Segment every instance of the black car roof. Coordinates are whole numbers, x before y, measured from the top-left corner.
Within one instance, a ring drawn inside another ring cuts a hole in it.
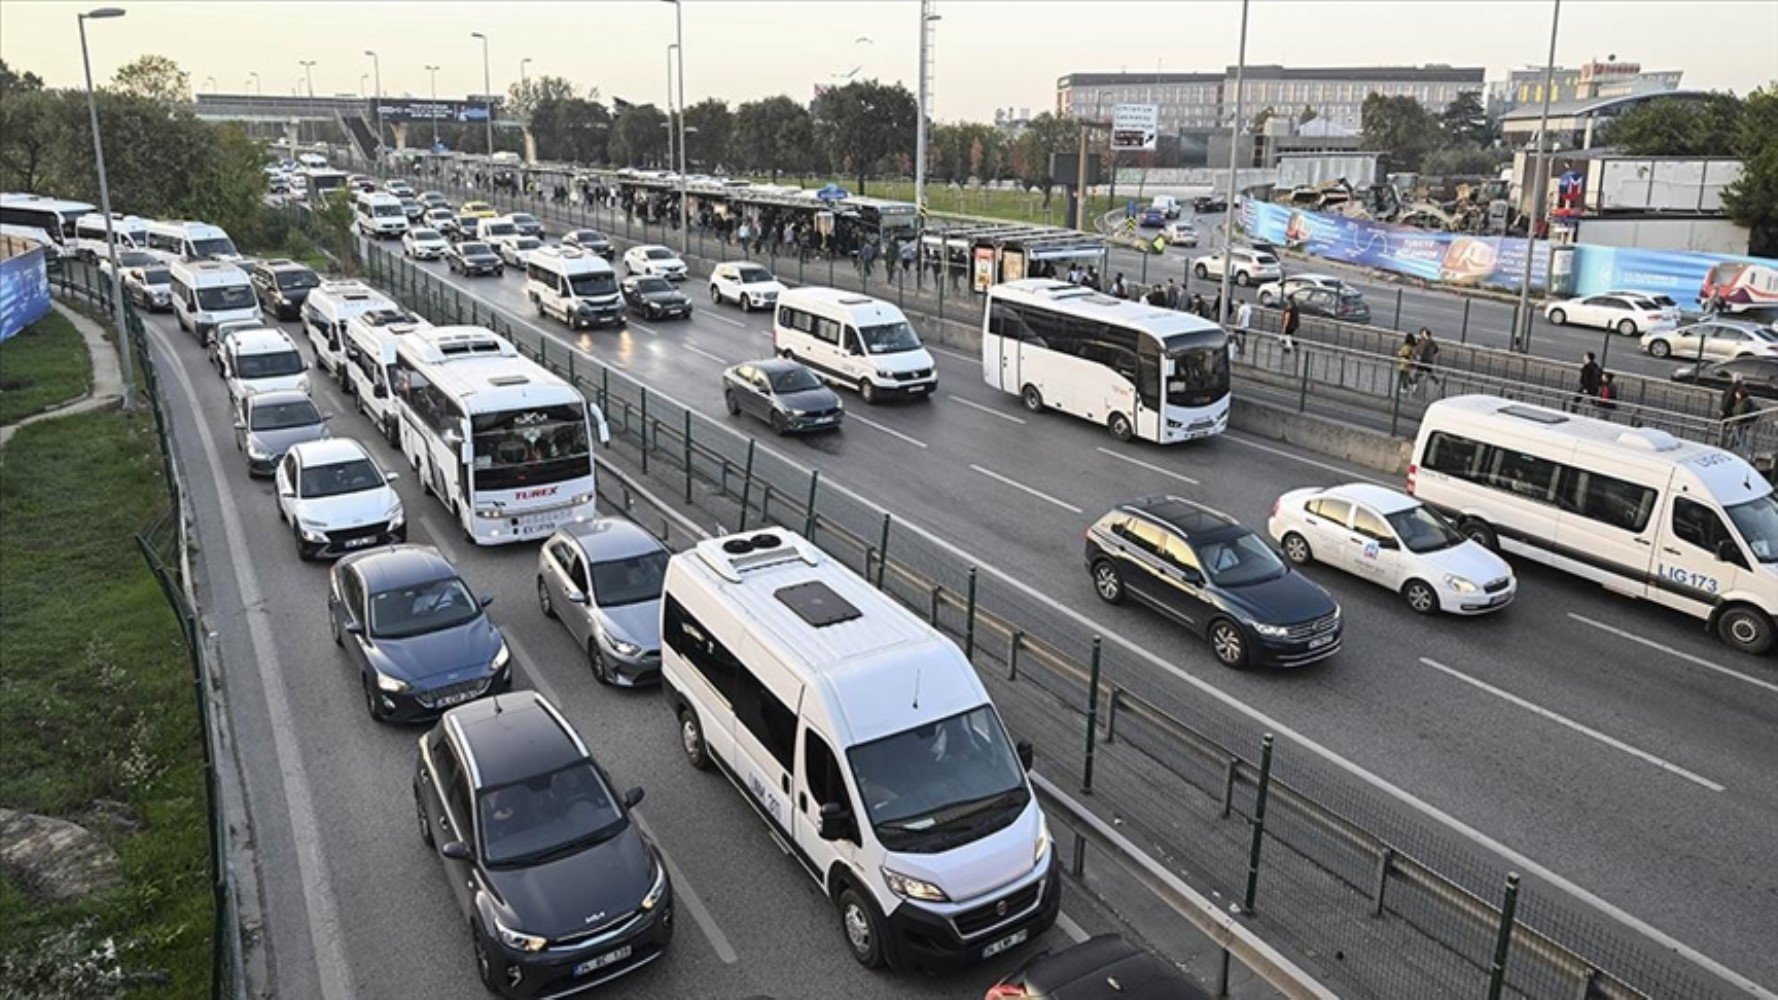
[[[1189,541],[1212,540],[1249,532],[1235,520],[1180,498],[1167,496],[1145,498],[1118,504],[1119,509],[1141,513],[1171,528]]]
[[[793,360],[781,358],[771,358],[747,362],[746,364],[768,375],[783,373],[795,370],[806,369],[807,366]]]
[[[342,561],[339,565],[352,568],[362,580],[368,593],[376,593],[407,585],[458,576],[452,564],[430,545],[398,545],[353,555]]]
[[[486,788],[519,781],[589,757],[583,747],[535,691],[518,691],[475,701],[450,711],[451,724],[457,728],[461,744],[473,764],[477,787]]]
[[[1056,1000],[1101,1000],[1112,995],[1122,1000],[1206,1000],[1208,996],[1172,967],[1114,933],[1097,936],[1061,952],[1035,960],[1024,975],[1025,985],[1037,995]],[[1111,979],[1117,980],[1115,990],[1108,984]]]

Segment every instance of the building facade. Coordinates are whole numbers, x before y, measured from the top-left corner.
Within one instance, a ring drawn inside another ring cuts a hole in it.
[[[1678,90],[1684,71],[1644,71],[1639,63],[1612,59],[1604,61],[1593,60],[1578,67],[1556,67],[1551,78],[1550,98],[1553,103],[1589,100]],[[1542,104],[1546,72],[1544,67],[1527,67],[1511,71],[1504,92],[1503,111]]]

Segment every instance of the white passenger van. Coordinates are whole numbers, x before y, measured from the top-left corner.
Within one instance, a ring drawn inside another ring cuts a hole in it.
[[[359,313],[346,320],[343,341],[345,361],[344,376],[348,393],[354,397],[357,409],[376,425],[391,444],[399,443],[399,415],[391,388],[398,338],[419,330],[430,328],[431,324],[397,308]]]
[[[979,961],[1041,934],[1057,918],[1060,875],[1044,816],[1026,778],[1031,746],[1014,746],[972,665],[946,637],[807,541],[780,528],[704,541],[670,559],[665,579],[662,618],[663,685],[679,724],[682,748],[694,768],[719,767],[766,824],[772,836],[834,900],[853,956],[866,966],[939,967]]]
[[[158,252],[171,263],[180,260],[189,261],[212,260],[228,262],[240,261],[242,257],[229,235],[221,228],[207,223],[191,221],[156,221],[148,224],[148,249]]]
[[[514,242],[522,235],[517,226],[509,216],[497,216],[486,218],[477,218],[472,221],[472,236],[474,240],[487,243],[498,253],[502,244]]]
[[[301,314],[304,330],[312,347],[316,365],[336,378],[346,388],[344,335],[347,321],[354,316],[373,311],[400,309],[395,302],[361,282],[349,280],[332,280],[322,282],[309,292],[303,303]]]
[[[1705,620],[1724,642],[1747,653],[1762,653],[1772,648],[1778,604],[1778,501],[1770,484],[1745,460],[1720,448],[1678,439],[1660,430],[1626,426],[1490,396],[1472,395],[1444,399],[1427,408],[1408,473],[1409,492],[1455,519],[1460,529],[1477,541],[1597,581],[1609,590],[1658,603]]]
[[[105,215],[94,212],[80,217],[74,224],[74,237],[70,245],[73,250],[86,259],[93,260],[109,257]],[[118,250],[148,250],[147,236],[148,221],[137,217],[113,213],[111,224],[116,237]]]
[[[372,191],[359,193],[355,198],[354,207],[356,225],[362,235],[374,238],[398,238],[406,233],[408,226],[407,215],[399,198],[392,194]]]
[[[542,316],[554,316],[573,328],[623,323],[625,314],[614,269],[602,257],[589,252],[567,247],[542,247],[530,253],[525,265],[527,295]]]
[[[252,394],[285,390],[295,390],[307,393],[310,387],[301,356],[289,338],[280,330],[266,328],[240,331],[225,339],[220,364],[232,402],[237,408],[241,400]]]
[[[857,389],[868,404],[892,395],[927,397],[937,389],[935,362],[902,312],[892,304],[854,292],[824,287],[806,287],[788,290],[779,297],[773,325],[774,349],[778,354],[801,361],[832,382]]]
[[[28,193],[0,193],[0,224],[40,232],[48,241],[55,256],[64,256],[74,253],[75,228],[77,220],[97,210],[89,203],[55,199]]]
[[[232,264],[210,260],[177,260],[169,267],[169,285],[173,312],[180,328],[194,334],[201,343],[208,344],[218,324],[232,320],[260,321],[259,301],[246,272]]]

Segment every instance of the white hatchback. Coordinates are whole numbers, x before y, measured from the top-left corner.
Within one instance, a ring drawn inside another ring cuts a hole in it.
[[[1504,608],[1516,595],[1516,580],[1508,562],[1479,543],[1468,539],[1442,516],[1408,494],[1362,482],[1323,489],[1306,488],[1290,491],[1277,498],[1267,523],[1269,535],[1280,544],[1287,559],[1298,566],[1320,561],[1400,593],[1414,611],[1425,614],[1440,611],[1462,615],[1484,614]]]
[[[383,471],[360,443],[350,438],[329,438],[292,445],[278,463],[274,474],[279,518],[291,526],[299,559],[307,560],[322,556],[341,556],[366,548],[406,541],[404,506],[391,485],[397,474]]]
[[[687,266],[670,248],[659,245],[638,245],[626,251],[622,259],[626,275],[658,276],[673,281],[684,281],[687,276]]]
[[[441,259],[449,249],[450,244],[439,231],[429,228],[411,228],[402,238],[404,255],[412,259],[421,260],[434,260]]]

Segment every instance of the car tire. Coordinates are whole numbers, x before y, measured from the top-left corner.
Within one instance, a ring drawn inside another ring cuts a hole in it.
[[[787,433],[788,429],[785,418],[781,413],[774,411],[770,418],[770,422],[771,428],[774,434],[781,437]]]
[[[1261,291],[1258,296],[1259,305],[1270,307],[1273,303],[1272,297],[1268,292]]]
[[[425,812],[420,791],[415,789],[415,806],[421,841],[427,848],[436,848],[436,841],[429,820]]]
[[[1314,560],[1313,550],[1305,537],[1295,532],[1289,532],[1283,538],[1281,544],[1282,550],[1287,560],[1295,566],[1305,566],[1311,564]]]
[[[744,313],[750,314],[753,310],[750,300],[743,294],[738,294],[736,298],[736,303]]]
[[[1094,563],[1092,570],[1093,586],[1100,599],[1106,603],[1116,605],[1122,603],[1126,597],[1121,574],[1114,563],[1108,559],[1100,559]]]
[[[878,400],[877,390],[874,384],[867,378],[860,381],[859,391],[862,399],[866,404],[875,405]]]
[[[1617,332],[1622,335],[1627,336],[1635,336],[1638,332],[1636,325],[1633,320],[1623,319],[1617,325]]]
[[[1238,670],[1244,668],[1248,661],[1247,643],[1239,627],[1229,619],[1219,618],[1212,622],[1206,634],[1213,656],[1225,667]]]
[[[299,561],[306,562],[314,561],[315,553],[311,546],[302,538],[300,525],[293,520],[292,524],[295,547]]]
[[[842,930],[852,955],[864,968],[875,969],[885,965],[881,922],[871,904],[855,887],[848,885],[840,894],[837,901]]]
[[[1113,413],[1107,421],[1107,428],[1112,437],[1121,443],[1128,443],[1134,436],[1133,426],[1130,420],[1124,413]]]
[[[1567,317],[1565,311],[1558,308],[1549,311],[1547,318],[1553,325],[1562,326],[1566,324]]]
[[[376,693],[368,676],[361,675],[361,688],[363,693],[365,706],[367,713],[372,720],[379,722],[384,720],[376,698]]]
[[[496,996],[503,995],[498,973],[494,967],[485,932],[475,923],[471,923],[471,929],[473,954],[478,975],[485,989]]]
[[[1196,277],[1201,280],[1207,279],[1209,275],[1207,267],[1200,262],[1194,266],[1193,272]]]
[[[589,667],[595,679],[599,684],[609,686],[614,683],[613,676],[608,663],[598,644],[597,637],[588,639],[587,650],[587,655]]]
[[[1434,614],[1440,610],[1440,604],[1437,593],[1430,585],[1419,579],[1409,579],[1400,592],[1410,608],[1417,613],[1424,615]]]
[[[1237,271],[1235,277],[1235,283],[1240,286],[1245,287],[1251,283],[1251,279],[1249,273],[1245,271]]]
[[[725,407],[730,416],[736,416],[740,414],[741,410],[738,400],[732,391],[725,391],[724,396]]]
[[[1478,518],[1466,518],[1459,522],[1459,531],[1468,539],[1475,542],[1492,551],[1498,552],[1499,543],[1497,533],[1488,523]]]
[[[1657,339],[1650,342],[1647,349],[1649,354],[1658,359],[1664,359],[1671,355],[1671,346],[1668,341],[1661,339]]]
[[[539,608],[545,619],[557,620],[559,616],[553,605],[548,586],[544,578],[540,574],[536,580],[536,585]]]
[[[712,766],[701,725],[695,710],[688,705],[679,710],[681,748],[688,764],[696,770],[703,771],[710,770]]]
[[[713,305],[721,305],[722,301],[720,293],[717,287],[713,285],[709,288],[710,294],[710,298]]]
[[[1771,618],[1756,608],[1742,603],[1728,606],[1716,619],[1716,628],[1719,638],[1726,644],[1740,652],[1752,655],[1761,655],[1771,650],[1774,640],[1774,627]]]
[[[1045,406],[1040,390],[1035,385],[1027,384],[1022,389],[1021,396],[1026,409],[1034,413],[1041,412]]]
[[[331,636],[335,645],[344,648],[343,632],[339,624],[338,618],[330,602],[327,607]]]

